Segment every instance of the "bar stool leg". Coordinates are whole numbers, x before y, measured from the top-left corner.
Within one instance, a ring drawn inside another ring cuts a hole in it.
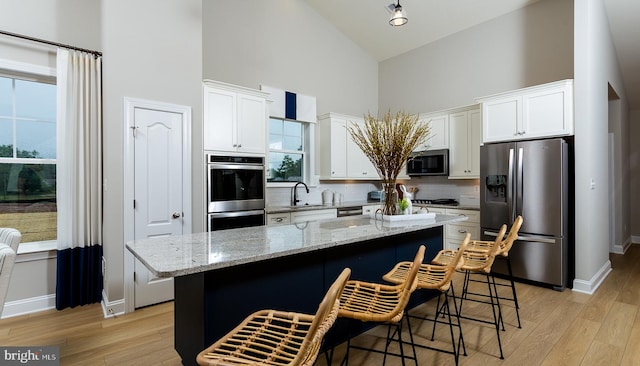
[[[508,272],[511,285],[512,292],[514,304],[516,311],[517,318],[518,324],[518,328],[521,328],[521,322],[519,314],[519,305],[516,292],[515,285],[513,278],[512,269],[510,260],[510,256],[506,258],[507,262]]]
[[[456,300],[455,290],[453,284],[453,282],[450,287],[450,289],[452,293],[452,298],[454,306],[455,314],[457,321],[457,326],[459,329],[459,342],[458,348],[460,348],[460,344],[461,344],[463,351],[464,356],[467,356],[466,346],[464,340],[461,324],[460,312],[457,305]]]
[[[500,359],[504,359],[503,351],[502,349],[500,333],[499,324],[499,317],[501,317],[500,307],[499,303],[494,303],[493,289],[492,288],[489,274],[486,274],[486,279],[490,296],[490,300],[491,304],[495,327],[498,341],[500,353]],[[498,307],[498,311],[500,315],[497,315],[495,308],[496,304]],[[497,298],[497,292],[496,295]]]

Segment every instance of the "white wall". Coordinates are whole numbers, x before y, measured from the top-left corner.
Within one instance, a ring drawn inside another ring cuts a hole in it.
[[[475,98],[524,87],[573,77],[573,0],[543,0],[521,9],[463,31],[380,63],[379,105],[381,109],[403,109],[413,113],[437,111],[476,103]]]
[[[631,110],[629,118],[629,132],[628,136],[629,152],[629,164],[630,172],[629,176],[630,198],[630,231],[635,243],[640,243],[640,144],[636,142],[640,140],[640,110]]]
[[[238,1],[208,0],[203,2],[203,77],[257,89],[262,84],[317,97],[317,113],[335,112],[351,115],[360,116],[369,111],[376,114],[378,97],[378,63],[313,10],[302,0],[274,1]]]
[[[576,228],[576,278],[574,282],[574,290],[593,293],[610,270],[609,254],[608,189],[608,83],[617,92],[621,99],[621,120],[628,120],[626,96],[611,37],[605,10],[602,0],[585,0],[575,2],[574,99],[575,113],[575,148],[576,164],[575,168]],[[595,189],[591,189],[591,181],[595,182]]]
[[[202,98],[201,94],[202,68],[202,0],[165,0],[161,4],[152,0],[102,0],[103,85],[104,111],[104,178],[107,186],[104,196],[104,254],[107,264],[107,281],[105,289],[109,302],[115,302],[124,298],[123,277],[124,238],[123,218],[124,124],[123,97],[131,97],[190,106],[192,110],[193,185],[192,210],[194,231],[202,231],[205,219],[201,217],[204,207],[202,138]]]

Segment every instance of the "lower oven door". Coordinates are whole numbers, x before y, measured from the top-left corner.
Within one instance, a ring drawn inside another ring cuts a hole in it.
[[[255,226],[261,226],[265,225],[265,210],[251,210],[249,211],[237,211],[231,212],[209,213],[208,216],[208,231],[212,231]]]

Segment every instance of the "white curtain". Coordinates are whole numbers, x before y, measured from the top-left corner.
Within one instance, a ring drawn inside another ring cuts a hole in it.
[[[102,288],[101,266],[102,250],[102,110],[101,83],[101,58],[84,52],[59,49],[57,56],[57,175],[56,173],[58,227],[57,232],[58,254],[57,267],[57,309],[96,302],[100,300]]]

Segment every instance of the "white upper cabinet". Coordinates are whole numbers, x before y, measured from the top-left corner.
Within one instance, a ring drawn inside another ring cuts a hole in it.
[[[550,83],[499,94],[477,99],[482,105],[482,139],[483,143],[560,136],[573,135],[574,131],[573,106],[573,80],[564,80]]]
[[[450,138],[449,145],[449,179],[467,179],[479,177],[481,124],[481,113],[479,109],[464,111],[453,113],[449,115],[449,134]]]
[[[256,90],[213,81],[205,81],[203,88],[203,112],[204,117],[203,124],[203,144],[204,150],[225,152],[236,152],[266,155],[267,127],[267,116],[266,93]]]
[[[378,179],[379,177],[376,170],[370,160],[353,140],[347,130],[347,160],[347,177],[355,179]],[[354,118],[347,121],[347,126],[351,127],[357,124],[360,128],[364,128],[364,118]]]
[[[353,141],[347,129],[348,125],[356,123],[364,126],[364,120],[360,117],[355,117],[332,113],[328,113],[318,117],[319,122],[320,140],[318,151],[320,155],[320,179],[342,179],[375,180],[379,179],[378,175],[372,164],[363,152]]]
[[[437,115],[429,114],[420,114],[419,119],[419,123],[429,123],[430,129],[430,133],[426,143],[428,150],[449,149],[449,114],[441,114]],[[425,146],[420,146],[415,150],[420,151],[425,150]]]

